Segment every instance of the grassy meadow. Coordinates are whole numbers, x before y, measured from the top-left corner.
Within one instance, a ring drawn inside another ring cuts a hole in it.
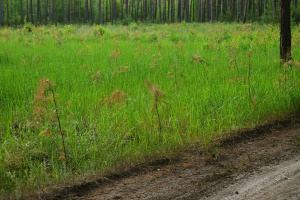
[[[270,120],[284,117],[298,110],[300,101],[300,65],[295,61],[280,67],[279,52],[279,29],[277,25],[199,24],[152,25],[140,25],[132,24],[128,26],[49,26],[33,27],[27,24],[24,28],[14,29],[8,28],[0,29],[0,196],[20,197],[29,192],[38,191],[47,186],[70,181],[75,177],[96,174],[105,174],[121,166],[130,166],[175,152],[193,143],[199,143],[206,147],[216,139],[241,128],[252,127]],[[300,27],[293,27],[293,60],[300,60]],[[63,148],[61,135],[65,137],[66,156]],[[59,130],[58,115],[62,130]]]

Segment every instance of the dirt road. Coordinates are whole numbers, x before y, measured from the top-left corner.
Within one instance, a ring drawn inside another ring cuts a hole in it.
[[[217,151],[213,153],[206,153],[200,150],[196,147],[188,151],[184,152],[174,160],[163,160],[154,164],[139,167],[126,173],[98,179],[68,189],[47,197],[47,199],[97,200],[117,199],[132,200],[136,199],[147,200],[181,200],[186,199],[190,200],[197,199],[215,200],[222,199],[234,200],[249,199],[300,199],[300,127],[299,123],[281,123],[280,125],[261,127],[255,130],[247,131],[234,138],[223,141],[219,146]]]
[[[218,200],[222,199],[227,200],[245,200],[243,199],[252,200],[262,199],[265,200],[281,200],[285,199],[290,200],[300,200],[300,156],[275,166],[271,166],[265,167],[261,169],[262,172],[256,174],[249,178],[243,179],[223,190],[212,196],[206,199],[213,200]]]

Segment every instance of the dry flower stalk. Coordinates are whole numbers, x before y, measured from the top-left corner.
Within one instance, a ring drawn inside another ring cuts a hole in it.
[[[162,124],[160,115],[159,110],[159,105],[165,95],[163,91],[156,85],[147,80],[146,79],[145,83],[148,88],[149,91],[152,96],[153,100],[153,107],[152,107],[155,112],[157,116],[159,129],[160,133],[162,132]]]

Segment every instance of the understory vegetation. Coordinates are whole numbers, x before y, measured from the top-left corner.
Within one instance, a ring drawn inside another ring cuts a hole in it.
[[[282,118],[299,110],[300,94],[300,52],[299,46],[293,46],[293,60],[281,66],[279,58],[279,32],[277,25],[194,24],[183,24],[168,25],[90,26],[69,25],[60,27],[48,26],[35,27],[28,25],[18,29],[4,28],[0,31],[0,197],[11,196],[18,197],[33,191],[38,191],[47,186],[63,182],[72,178],[95,174],[105,174],[123,166],[132,166],[138,163],[159,158],[193,143],[199,143],[205,147],[211,144],[216,139],[227,135],[242,128],[250,128],[267,121]],[[293,44],[300,44],[300,27],[293,27]]]

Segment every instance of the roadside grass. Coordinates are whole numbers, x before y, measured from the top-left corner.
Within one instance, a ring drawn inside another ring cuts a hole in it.
[[[143,25],[134,25],[127,26],[72,26],[56,27],[52,26],[30,27],[30,25],[20,29],[0,29],[0,196],[4,198],[8,196],[17,198],[50,185],[66,182],[74,178],[94,174],[104,174],[120,166],[130,166],[166,155],[193,143],[200,143],[205,146],[210,145],[216,138],[241,128],[252,127],[273,119],[283,118],[298,109],[300,104],[300,80],[299,63],[295,61],[280,67],[279,52],[279,32],[277,26],[269,25],[205,24]],[[57,107],[66,144],[65,156],[56,114]],[[300,44],[300,27],[294,27],[293,34],[294,44]],[[48,87],[48,79],[53,87],[57,101],[56,107]],[[294,60],[300,60],[300,48],[295,45],[293,49]]]

